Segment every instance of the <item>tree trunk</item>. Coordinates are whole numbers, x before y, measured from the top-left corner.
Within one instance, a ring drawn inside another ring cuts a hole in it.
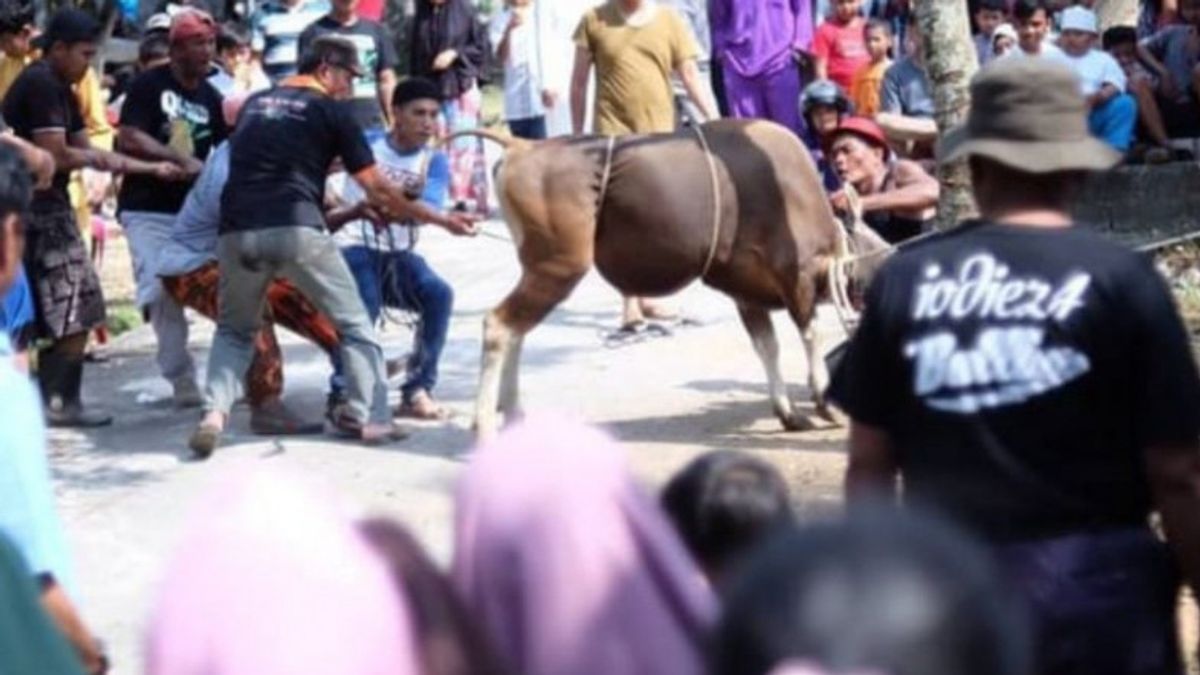
[[[967,3],[962,0],[916,0],[915,9],[923,41],[923,52],[935,103],[935,118],[941,134],[965,121],[970,104],[969,82],[978,68],[978,58],[971,36]],[[947,229],[955,226],[963,219],[974,215],[976,210],[971,193],[969,170],[965,161],[938,164],[937,175],[941,188],[937,218],[937,229]]]
[[[1095,7],[1101,32],[1111,27],[1118,26],[1136,26],[1138,19],[1138,0],[1097,0]]]

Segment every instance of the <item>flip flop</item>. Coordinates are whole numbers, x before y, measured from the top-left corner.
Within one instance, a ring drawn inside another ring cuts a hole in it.
[[[355,441],[363,445],[374,447],[406,439],[409,435],[408,431],[402,427],[393,423],[389,428],[378,436],[364,437],[364,425],[359,421],[349,416],[346,409],[342,408],[332,412],[328,419],[330,431],[335,437],[345,440]]]
[[[434,402],[432,398],[426,397],[427,404],[416,403],[412,400],[403,402],[393,410],[394,416],[398,417],[429,421],[443,421],[449,419],[451,415],[450,411]]]

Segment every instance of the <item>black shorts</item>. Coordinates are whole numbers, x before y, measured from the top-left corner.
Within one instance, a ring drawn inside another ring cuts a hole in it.
[[[36,337],[54,339],[89,331],[103,324],[106,318],[105,306],[99,278],[92,264],[78,226],[74,212],[69,207],[54,206],[43,209],[34,209],[27,223],[24,261],[36,308]]]
[[[1200,137],[1200,106],[1194,92],[1189,92],[1187,98],[1182,100],[1170,100],[1158,95],[1157,99],[1169,137],[1174,138],[1191,138]]]

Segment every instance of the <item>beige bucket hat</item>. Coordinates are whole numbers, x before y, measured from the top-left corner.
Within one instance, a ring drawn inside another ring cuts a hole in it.
[[[976,155],[988,158],[1018,170],[1030,173],[1047,173],[1065,171],[1092,171],[1109,169],[1121,160],[1121,153],[1089,134],[1086,104],[1081,94],[1077,77],[1067,66],[1044,58],[1017,56],[1001,59],[988,65],[976,75],[971,84],[971,107],[966,123],[947,132],[937,145],[938,158],[945,161]]]

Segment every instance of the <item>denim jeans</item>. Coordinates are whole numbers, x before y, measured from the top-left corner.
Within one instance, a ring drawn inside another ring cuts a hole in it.
[[[360,245],[343,249],[343,254],[354,278],[368,314],[373,322],[377,320],[383,306],[416,312],[420,318],[415,347],[408,363],[406,380],[400,389],[405,402],[418,391],[432,392],[438,378],[438,363],[446,341],[453,304],[453,291],[446,281],[436,274],[421,256],[411,251],[380,251]]]
[[[217,249],[220,272],[218,326],[209,358],[205,408],[228,413],[254,354],[254,340],[261,326],[268,286],[277,275],[291,281],[315,307],[332,321],[340,336],[339,357],[346,373],[348,401],[352,415],[360,421],[384,424],[390,421],[383,356],[372,323],[357,292],[354,280],[337,246],[328,235],[313,229],[301,227],[278,227],[269,229],[228,233],[220,236]]]
[[[514,137],[532,140],[541,140],[547,137],[546,119],[544,115],[539,116],[519,119],[514,119],[506,120],[511,133]]]

